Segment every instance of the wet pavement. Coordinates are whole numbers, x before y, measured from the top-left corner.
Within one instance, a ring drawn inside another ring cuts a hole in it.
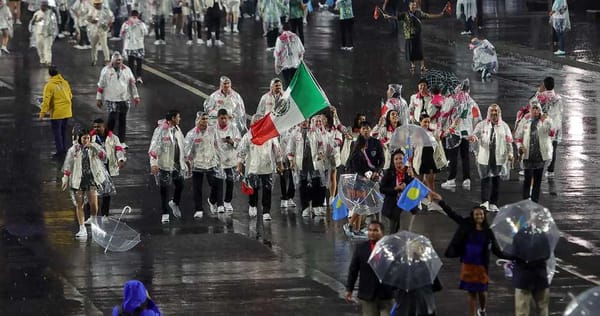
[[[106,315],[119,300],[122,283],[131,278],[141,279],[166,315],[317,315],[326,311],[331,315],[357,315],[358,306],[346,304],[341,297],[353,244],[341,232],[341,224],[323,218],[303,219],[297,210],[279,210],[278,188],[274,191],[272,221],[264,227],[273,247],[255,241],[254,222],[247,217],[247,201],[237,187],[233,204],[236,209],[232,217],[207,217],[200,221],[192,221],[191,182],[187,182],[182,205],[185,220],[161,226],[158,191],[150,174],[146,152],[154,126],[169,108],[178,108],[182,113],[182,131],[191,129],[195,112],[202,107],[203,97],[215,90],[220,75],[228,75],[246,102],[247,113],[253,113],[273,74],[273,59],[265,53],[266,44],[258,24],[252,20],[242,20],[239,35],[223,34],[224,47],[186,46],[184,38],[167,37],[168,46],[153,47],[151,38],[147,38],[147,67],[140,93],[143,102],[128,115],[128,162],[120,177],[114,179],[119,193],[113,200],[113,215],[124,205],[131,205],[134,211],[124,221],[142,233],[142,243],[127,253],[105,253],[91,239],[82,244],[72,238],[76,227],[73,207],[67,193],[60,191],[60,163],[48,158],[54,147],[48,121],[37,121],[37,109],[30,101],[41,94],[48,70],[40,68],[34,51],[26,48],[24,28],[17,28],[17,38],[11,44],[12,55],[0,57],[0,174],[0,224],[2,236],[0,243],[0,315]],[[571,32],[566,44],[576,51],[565,58],[553,57],[545,12],[527,12],[522,1],[486,1],[485,33],[499,50],[500,74],[483,84],[470,69],[471,56],[466,46],[468,38],[458,35],[462,27],[453,17],[424,23],[427,67],[454,71],[459,77],[472,79],[472,95],[484,112],[490,103],[500,103],[505,121],[513,123],[516,113],[546,75],[555,76],[557,89],[565,98],[564,137],[554,180],[543,180],[541,203],[550,208],[563,235],[556,252],[561,264],[552,286],[551,313],[558,316],[565,307],[570,292],[577,293],[599,282],[600,228],[598,218],[599,156],[597,83],[600,78],[598,63],[598,23],[588,15],[573,21],[579,32]],[[402,83],[406,100],[415,91],[418,74],[412,75],[404,58],[404,41],[391,33],[384,21],[373,22],[371,5],[356,3],[355,51],[340,52],[336,18],[322,11],[311,15],[306,32],[306,61],[347,125],[357,111],[366,111],[372,121],[389,82]],[[54,45],[54,60],[73,87],[75,123],[86,124],[105,114],[94,106],[95,88],[100,68],[89,66],[89,51],[76,51],[63,40]],[[446,259],[440,276],[445,288],[437,297],[439,315],[465,315],[466,296],[458,289],[459,261]],[[447,217],[432,212],[416,217],[412,230],[429,236],[439,253],[444,251],[456,227]],[[499,268],[491,268],[489,315],[511,315],[512,311],[512,287]],[[449,204],[465,213],[479,200],[479,182],[475,175],[471,190],[442,191]],[[519,200],[521,184],[515,173],[509,181],[501,184],[501,205]],[[403,217],[402,228],[408,228],[408,221]]]

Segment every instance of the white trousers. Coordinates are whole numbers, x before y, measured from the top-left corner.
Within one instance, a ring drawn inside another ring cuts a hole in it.
[[[91,51],[92,62],[96,62],[98,54],[97,49],[98,43],[101,47],[104,55],[104,62],[110,61],[110,53],[107,42],[107,38],[108,32],[106,31],[95,31],[90,33],[90,40],[92,48]]]
[[[42,64],[51,64],[52,60],[52,47],[54,38],[50,36],[43,36],[38,34],[35,36],[36,42],[36,46],[41,65]]]

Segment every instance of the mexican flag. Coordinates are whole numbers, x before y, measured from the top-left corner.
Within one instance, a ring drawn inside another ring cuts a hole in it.
[[[263,118],[251,125],[250,131],[252,136],[251,140],[255,145],[260,145],[272,138],[276,137],[310,117],[325,108],[329,107],[330,104],[324,92],[318,84],[312,74],[303,62],[301,62],[289,86],[286,90],[281,98],[277,100],[271,112],[267,113]]]

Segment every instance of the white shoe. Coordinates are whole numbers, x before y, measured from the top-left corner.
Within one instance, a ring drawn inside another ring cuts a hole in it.
[[[263,213],[263,221],[271,221],[272,219],[270,214],[269,213],[265,213],[264,215]]]
[[[223,28],[224,32],[229,33],[230,32],[230,28],[227,26],[226,26]]]
[[[233,33],[239,33],[239,30],[236,24],[235,26],[234,24]]]
[[[225,209],[224,206],[218,206],[217,209],[217,213],[225,213]]]
[[[193,216],[194,219],[199,219],[203,218],[203,211],[196,211]]]
[[[212,40],[213,39],[208,39],[206,42],[207,47],[211,47],[213,45]]]
[[[558,50],[554,52],[554,55],[566,55],[566,52],[561,50]]]
[[[287,199],[287,207],[290,208],[295,208],[297,206],[293,199],[289,199],[288,201]]]
[[[169,223],[170,219],[169,218],[169,214],[162,214],[161,223]]]
[[[481,202],[480,207],[481,207],[485,209],[487,211],[491,211],[490,208],[490,206],[489,201],[486,201],[482,203]]]
[[[325,216],[326,214],[326,208],[324,207],[315,207],[317,208],[313,208],[313,212],[315,216]]]
[[[266,52],[270,52],[274,51],[275,47],[269,47],[265,49]]]
[[[555,173],[553,172],[548,172],[548,170],[545,174],[546,178],[551,179],[555,177]]]
[[[519,176],[524,176],[525,174],[524,170],[521,170],[518,172]]]
[[[490,204],[489,207],[489,211],[492,212],[499,212],[499,207],[498,209],[497,205],[493,204]]]
[[[65,37],[66,36],[62,33],[60,33],[56,36],[60,39],[64,39]]]
[[[447,181],[441,184],[442,188],[447,189],[451,188],[455,188],[456,186],[456,184],[455,179],[450,179],[452,180],[447,180]]]
[[[211,214],[213,214],[213,215],[217,213],[217,205],[210,202],[210,198],[206,200],[208,201],[206,202],[208,202]]]
[[[224,46],[224,42],[223,42],[220,40],[216,40],[215,43],[216,46]]]
[[[108,40],[113,41],[119,41],[122,39],[119,37],[112,37]]]
[[[84,225],[91,225],[93,221],[93,217],[91,215],[85,222],[84,220]]]
[[[92,48],[91,45],[85,45],[84,44],[83,49],[88,50],[86,49],[91,49]]]
[[[231,203],[229,202],[224,202],[224,205],[225,211],[230,212],[234,211],[233,210],[233,207]]]
[[[161,41],[159,40],[155,40],[153,44],[157,46],[161,44]]]
[[[79,231],[75,234],[75,238],[87,238],[88,235],[85,226],[80,226],[80,227]]]
[[[311,217],[311,211],[310,207],[305,208],[302,212],[302,217]]]
[[[468,189],[470,189],[471,183],[470,179],[465,179],[462,184],[463,188]]]
[[[281,200],[280,204],[280,208],[287,208],[288,206],[288,201],[286,200]]]
[[[174,216],[178,218],[181,218],[181,212],[179,206],[172,200],[168,202],[168,204],[171,209]]]
[[[348,51],[351,51],[355,48],[352,46],[350,47],[346,47],[347,52]]]
[[[17,19],[16,21],[15,19],[15,24],[17,25],[21,25],[22,24],[21,20]]]
[[[84,49],[84,46],[78,44],[73,46],[75,49],[81,50]]]
[[[196,41],[197,44],[199,45],[203,45],[205,42],[200,38],[199,37]]]
[[[193,41],[192,40],[188,40],[186,43],[186,45],[190,46],[193,45]]]
[[[248,212],[249,216],[252,217],[256,217],[257,215],[257,207],[254,207],[250,206]]]
[[[435,202],[430,202],[430,204],[428,206],[428,211],[435,211],[440,213],[445,214],[442,207],[437,203]]]

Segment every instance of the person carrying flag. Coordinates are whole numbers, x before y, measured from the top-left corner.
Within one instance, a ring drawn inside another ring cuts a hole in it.
[[[400,195],[406,187],[413,179],[414,175],[411,168],[407,167],[404,163],[404,153],[399,149],[392,153],[391,157],[392,165],[384,173],[380,185],[380,191],[384,196],[384,200],[382,208],[382,215],[389,219],[390,225],[390,234],[398,232],[400,228],[400,218],[402,210],[397,206],[397,202]]]

